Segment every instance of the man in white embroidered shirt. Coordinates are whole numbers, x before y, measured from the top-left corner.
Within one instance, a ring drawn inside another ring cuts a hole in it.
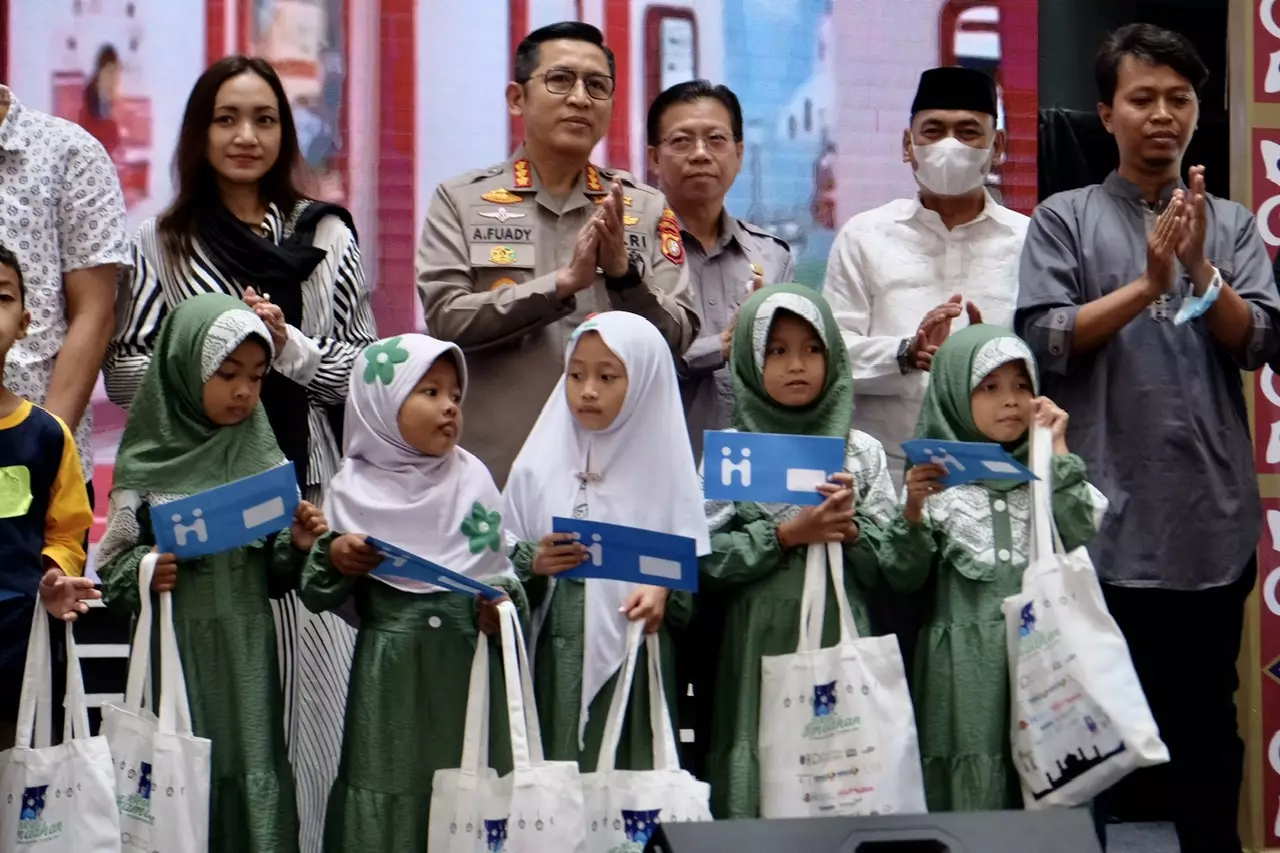
[[[86,483],[92,488],[93,455],[90,441],[91,421],[87,409],[112,332],[118,268],[130,264],[125,232],[125,204],[115,167],[101,144],[77,124],[24,107],[7,87],[0,86],[0,240],[14,249],[23,267],[31,320],[28,334],[11,347],[5,365],[6,384],[21,396],[59,416],[75,434]]]
[[[857,426],[883,443],[896,487],[901,488],[904,466],[901,443],[913,437],[932,355],[956,320],[1011,325],[1017,295],[1019,256],[1029,218],[999,205],[984,188],[988,173],[1003,156],[1006,136],[996,126],[996,92],[992,79],[980,71],[949,66],[923,72],[903,140],[903,160],[912,166],[920,190],[916,198],[898,200],[852,217],[838,233],[830,253],[823,292],[834,312],[850,356],[858,397]]]

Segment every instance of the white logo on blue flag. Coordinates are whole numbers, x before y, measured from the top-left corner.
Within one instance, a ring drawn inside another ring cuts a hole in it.
[[[705,497],[710,500],[747,501],[762,503],[819,504],[823,499],[816,488],[844,468],[845,438],[824,436],[802,436],[724,431],[706,431],[705,436],[705,456],[707,468],[704,480]]]

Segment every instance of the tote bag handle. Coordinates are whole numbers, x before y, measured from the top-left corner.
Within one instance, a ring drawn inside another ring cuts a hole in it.
[[[540,726],[536,708],[530,667],[516,606],[508,600],[498,604],[500,619],[505,680],[513,762],[514,769],[523,770],[545,763],[541,741]]]
[[[124,703],[125,708],[134,712],[151,708],[152,689],[150,663],[152,628],[151,586],[158,555],[149,552],[140,561],[138,571],[138,581],[140,608],[133,637]]]
[[[461,769],[467,773],[477,774],[488,765],[488,727],[487,723],[489,712],[489,655],[488,638],[482,633],[478,633],[476,650],[473,657],[468,690]]]
[[[831,579],[838,607],[840,624],[840,642],[844,644],[859,639],[859,635],[844,585],[844,543],[821,543],[809,545],[807,550],[804,583],[801,605],[800,634],[797,652],[815,651],[820,649],[826,603],[826,587],[827,577]]]
[[[160,594],[161,624],[161,642],[160,646],[161,670],[159,732],[187,737],[194,736],[188,695],[173,617],[172,592],[164,592]]]
[[[19,748],[47,748],[51,742],[51,723],[52,695],[50,638],[47,613],[37,595],[30,633],[19,703],[15,744]]]
[[[1054,555],[1066,553],[1053,517],[1053,438],[1051,428],[1033,425],[1031,429],[1029,453],[1032,473],[1038,478],[1031,482],[1032,522],[1032,548],[1033,562],[1051,561]]]
[[[608,712],[596,772],[612,772],[616,766],[616,755],[631,696],[641,646],[647,650],[647,675],[649,690],[649,719],[652,741],[652,753],[655,770],[680,770],[680,764],[661,672],[661,654],[659,634],[645,635],[645,621],[633,621],[628,624],[626,654],[620,670]]]

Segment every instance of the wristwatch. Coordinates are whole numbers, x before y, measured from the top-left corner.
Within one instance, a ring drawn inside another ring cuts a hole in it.
[[[911,354],[913,338],[903,338],[900,342],[896,356],[899,368],[902,374],[906,374],[915,367],[911,359]]]

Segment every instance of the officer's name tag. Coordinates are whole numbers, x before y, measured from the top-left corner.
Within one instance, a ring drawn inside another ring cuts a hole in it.
[[[472,226],[470,238],[472,242],[508,242],[529,243],[533,242],[533,228],[529,226],[511,225],[489,225],[485,226]]]

